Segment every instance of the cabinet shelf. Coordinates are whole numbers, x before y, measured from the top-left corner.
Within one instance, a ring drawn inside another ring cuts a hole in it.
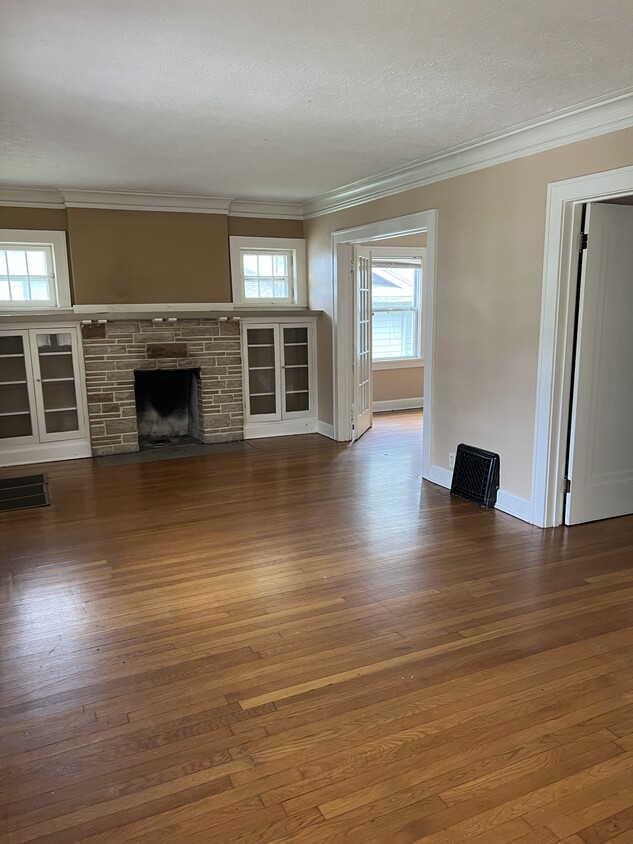
[[[0,358],[24,358],[24,354],[22,353],[3,353],[5,354],[0,354]]]
[[[262,396],[273,396],[276,394],[273,392],[260,392],[254,393],[256,392],[251,392],[250,395],[251,397]]]
[[[39,356],[46,356],[73,355],[71,350],[66,351],[39,351]]]
[[[284,345],[286,347],[306,346],[309,344],[306,342],[285,342]]]
[[[44,384],[64,382],[73,382],[76,380],[72,377],[60,377],[58,378],[51,378],[41,379],[41,383]]]
[[[274,348],[274,344],[270,343],[266,343],[268,344],[248,344],[248,348],[250,349],[255,348]]]
[[[50,413],[70,411],[76,411],[78,407],[74,406],[67,406],[69,407],[51,408],[45,408],[45,413]]]
[[[20,385],[27,384],[27,380],[13,380],[11,381],[0,381],[0,386],[13,385]]]
[[[249,371],[262,370],[273,370],[276,368],[273,366],[249,366]]]
[[[24,410],[26,411],[16,411],[0,412],[0,417],[15,416],[30,415],[30,411],[28,410]]]
[[[288,395],[300,394],[304,394],[309,392],[309,390],[305,389],[303,390],[285,390],[285,394]]]

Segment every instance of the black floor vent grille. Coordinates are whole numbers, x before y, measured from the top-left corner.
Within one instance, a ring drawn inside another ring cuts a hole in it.
[[[499,484],[499,455],[471,446],[460,444],[457,449],[451,488],[451,493],[474,502],[486,508],[491,508],[495,506]]]

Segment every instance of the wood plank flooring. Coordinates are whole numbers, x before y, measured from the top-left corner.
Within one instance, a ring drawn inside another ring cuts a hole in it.
[[[248,451],[160,463],[101,468],[88,459],[23,469],[48,473],[52,507],[0,515],[0,804],[0,839],[6,844],[152,844],[162,842],[214,844],[357,844],[507,844],[627,844],[633,840],[633,517],[544,532],[496,511],[483,511],[421,480],[421,414],[403,413],[377,417],[375,428],[354,446],[334,443],[318,435],[259,441]]]

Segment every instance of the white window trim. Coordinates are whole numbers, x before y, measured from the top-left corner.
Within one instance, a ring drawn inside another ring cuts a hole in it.
[[[51,248],[53,263],[53,280],[55,303],[51,305],[35,301],[20,302],[15,304],[4,302],[0,305],[0,310],[13,312],[48,313],[61,310],[68,310],[72,309],[66,237],[66,233],[62,231],[28,230],[5,229],[0,231],[0,243],[7,243],[28,246],[42,246]]]
[[[423,314],[424,298],[423,286],[425,277],[426,247],[411,248],[401,247],[382,247],[370,245],[372,256],[387,257],[392,256],[396,257],[417,258],[421,259],[422,275],[421,288],[419,292],[418,330],[419,344],[419,349],[424,351],[424,318]],[[377,371],[424,367],[424,356],[420,357],[410,358],[379,359],[372,362],[372,370]]]
[[[276,310],[303,309],[307,308],[307,288],[305,240],[298,238],[281,238],[230,236],[230,255],[233,304],[237,307],[247,308],[257,310],[272,309]],[[293,252],[293,276],[291,280],[292,290],[292,302],[283,302],[277,299],[264,300],[252,300],[244,297],[241,270],[241,251],[250,249],[255,252],[269,250],[283,250]]]

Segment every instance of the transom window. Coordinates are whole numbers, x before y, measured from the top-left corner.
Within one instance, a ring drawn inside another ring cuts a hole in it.
[[[291,251],[264,251],[256,252],[241,250],[241,270],[245,299],[266,300],[272,299],[287,303],[291,300],[292,274],[293,255]]]
[[[264,307],[278,308],[307,306],[307,293],[305,263],[305,243],[303,239],[297,239],[231,236],[230,241],[231,273],[234,305],[259,308]]]
[[[421,335],[422,331],[421,308],[422,258],[417,256],[386,253],[386,248],[372,252],[372,357],[374,362],[409,361],[421,359]]]
[[[66,247],[65,232],[59,232],[0,230],[0,307],[6,310],[48,309],[71,306]]]

